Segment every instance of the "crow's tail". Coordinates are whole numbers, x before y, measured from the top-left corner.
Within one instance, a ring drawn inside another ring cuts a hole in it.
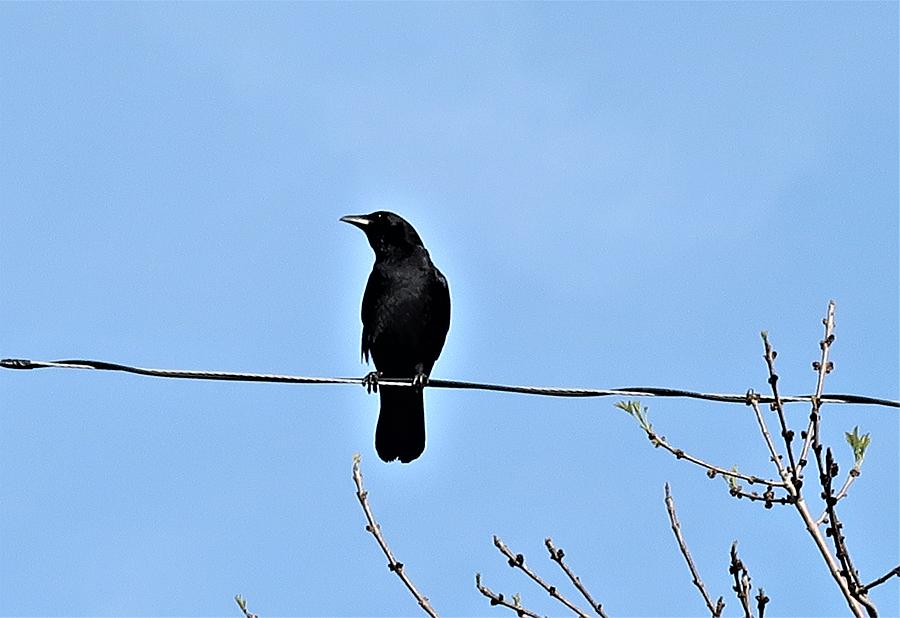
[[[420,389],[405,387],[385,387],[379,388],[381,407],[376,427],[375,446],[379,456],[385,463],[397,459],[404,463],[409,463],[421,455],[425,447],[425,426],[423,393]]]

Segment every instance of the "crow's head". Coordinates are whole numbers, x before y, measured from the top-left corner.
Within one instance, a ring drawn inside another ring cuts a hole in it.
[[[413,227],[404,219],[397,214],[385,211],[378,211],[367,215],[350,215],[342,217],[340,221],[349,223],[361,229],[366,235],[369,242],[378,258],[399,255],[404,255],[412,252],[417,248],[424,248],[422,241]]]

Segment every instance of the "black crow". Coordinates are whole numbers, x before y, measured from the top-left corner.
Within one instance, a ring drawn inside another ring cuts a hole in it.
[[[391,212],[379,211],[366,215],[346,216],[339,219],[363,229],[375,254],[375,260],[362,301],[362,356],[367,361],[373,359],[377,372],[369,382],[377,388],[377,377],[392,378],[415,378],[417,387],[380,386],[381,408],[376,428],[375,445],[379,457],[386,462],[397,459],[407,464],[421,455],[425,447],[425,427],[423,394],[422,389],[442,349],[450,324],[450,298],[447,280],[434,265],[418,234],[406,220]]]

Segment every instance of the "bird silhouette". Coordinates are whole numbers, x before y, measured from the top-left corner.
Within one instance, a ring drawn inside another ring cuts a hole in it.
[[[375,261],[362,300],[362,357],[367,361],[371,358],[378,372],[369,376],[368,384],[380,393],[380,411],[375,432],[375,448],[380,458],[387,462],[397,459],[407,464],[421,455],[425,447],[425,429],[423,388],[444,344],[450,321],[450,298],[447,280],[434,265],[417,232],[405,219],[391,212],[379,211],[366,215],[350,215],[339,219],[363,230],[375,254]],[[414,378],[414,387],[377,386],[377,377],[394,378]]]

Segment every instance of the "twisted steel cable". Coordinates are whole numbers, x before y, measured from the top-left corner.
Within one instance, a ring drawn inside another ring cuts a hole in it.
[[[0,367],[19,370],[44,368],[83,369],[124,372],[140,375],[167,378],[310,384],[347,384],[366,385],[368,376],[360,377],[312,377],[289,375],[215,371],[144,368],[101,361],[77,359],[71,360],[45,361],[21,359],[2,359]],[[596,397],[613,396],[636,397],[678,397],[749,405],[751,396],[761,403],[773,403],[773,398],[748,391],[744,394],[705,393],[679,389],[639,386],[607,389],[524,386],[492,384],[452,380],[431,379],[427,382],[426,387],[517,393],[532,395],[559,397]],[[900,401],[852,394],[822,394],[821,403],[871,405],[896,408],[900,408]],[[413,379],[385,378],[381,377],[376,381],[381,385],[413,387]],[[781,401],[785,403],[812,402],[812,395],[781,396]]]

